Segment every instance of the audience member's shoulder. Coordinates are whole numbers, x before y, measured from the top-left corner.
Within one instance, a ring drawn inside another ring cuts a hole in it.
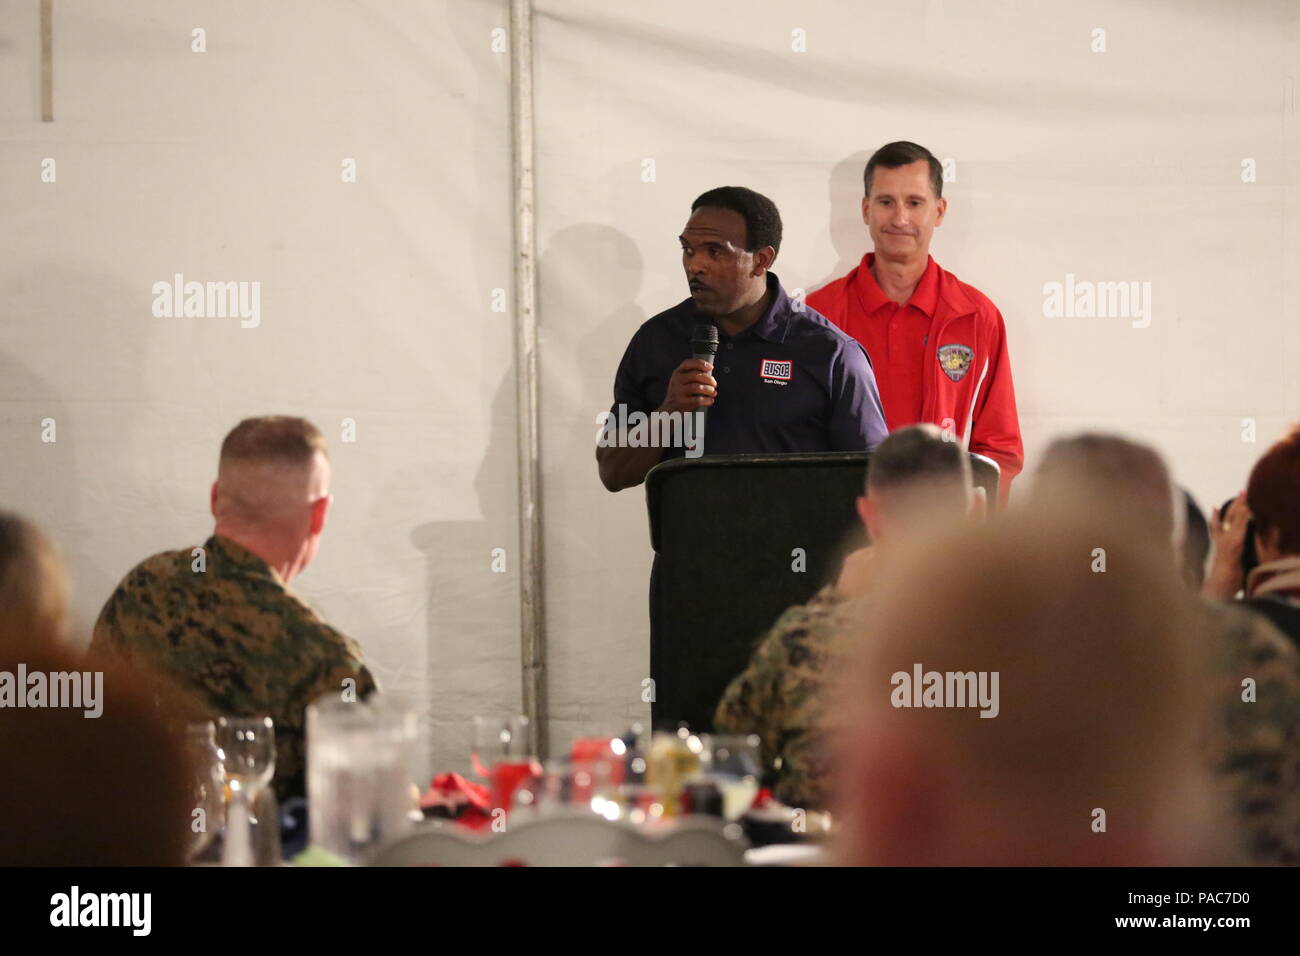
[[[285,590],[284,600],[294,619],[296,638],[308,642],[315,653],[325,659],[335,659],[341,662],[354,663],[359,666],[363,663],[362,651],[358,643],[331,625],[313,608],[292,591]]]
[[[1300,685],[1300,654],[1292,642],[1266,617],[1237,603],[1203,599],[1199,604],[1214,630],[1220,652],[1227,660],[1274,667],[1281,674],[1292,675],[1295,681]]]
[[[830,635],[839,620],[838,613],[845,599],[832,585],[826,585],[806,603],[792,606],[782,613],[767,636],[769,644],[787,647],[799,642],[810,640],[824,642]]]
[[[141,561],[130,570],[119,583],[112,597],[120,599],[152,590],[164,586],[169,586],[173,581],[191,568],[190,550],[186,549],[157,553]]]

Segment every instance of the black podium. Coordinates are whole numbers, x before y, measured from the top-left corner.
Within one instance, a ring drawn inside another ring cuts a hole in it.
[[[651,718],[655,729],[672,729],[684,720],[695,731],[711,731],[715,707],[730,680],[746,667],[755,643],[787,607],[807,600],[836,574],[844,554],[866,540],[853,503],[863,490],[869,452],[711,456],[694,459],[675,459],[659,464],[647,474],[646,487],[654,560],[650,592],[651,670],[655,694]],[[998,466],[988,458],[971,454],[975,485],[985,488],[991,508],[997,502]]]

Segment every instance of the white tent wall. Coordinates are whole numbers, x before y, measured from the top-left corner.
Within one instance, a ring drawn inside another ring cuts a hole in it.
[[[1240,488],[1254,460],[1300,413],[1299,115],[1300,7],[1291,2],[1013,2],[609,3],[598,0],[537,0],[537,139],[549,636],[553,734],[637,707],[648,666],[647,588],[650,558],[643,491],[604,492],[591,457],[596,413],[609,408],[616,365],[639,322],[687,297],[676,240],[695,195],[720,184],[747,185],[773,198],[782,212],[786,236],[774,269],[788,290],[813,288],[850,269],[870,246],[859,211],[862,169],[871,151],[890,140],[913,139],[954,163],[947,221],[936,231],[933,253],[942,265],[989,295],[1005,315],[1029,471],[1051,437],[1087,428],[1120,432],[1154,444],[1206,510]],[[1077,280],[1151,283],[1151,318],[1048,318],[1044,285]],[[1253,160],[1256,182],[1242,181],[1246,159]]]
[[[40,123],[38,1],[3,0],[0,17],[0,507],[17,510],[50,531],[72,568],[79,636],[83,637],[121,575],[151,552],[201,544],[212,529],[207,496],[223,435],[241,417],[267,413],[301,414],[321,426],[331,447],[335,500],[318,558],[294,586],[335,626],[359,640],[384,688],[422,713],[425,747],[421,770],[467,769],[470,719],[475,712],[518,708],[519,668],[515,417],[511,315],[492,310],[494,288],[511,295],[509,56],[492,50],[492,30],[509,26],[505,2],[404,2],[54,1],[54,123]],[[156,318],[151,286],[178,273],[188,280],[261,282],[260,325],[244,329],[239,318]],[[42,443],[41,420],[55,418],[57,442]],[[40,181],[44,157],[56,160],[56,183]],[[190,51],[195,28],[206,30],[206,53]],[[492,572],[492,550],[506,551],[506,573]],[[343,182],[344,159],[356,160],[356,183]],[[344,418],[355,421],[355,442],[344,441]]]
[[[518,518],[512,304],[493,312],[494,290],[513,295],[509,50],[492,35],[510,24],[507,0],[54,2],[54,124],[40,123],[38,0],[0,0],[0,501],[51,531],[71,565],[82,635],[125,570],[153,551],[201,543],[208,532],[207,493],[221,436],[240,417],[274,411],[307,415],[327,432],[335,465],[335,506],[319,558],[297,585],[331,622],[361,641],[384,686],[424,715],[426,770],[465,770],[470,715],[520,706]],[[788,289],[810,289],[854,265],[869,243],[857,211],[862,163],[884,141],[913,138],[952,162],[949,219],[936,233],[935,258],[996,301],[1006,319],[1030,470],[1050,437],[1085,427],[1121,431],[1156,444],[1206,508],[1237,489],[1257,455],[1300,411],[1298,9],[1293,2],[1185,2],[653,3],[539,0],[534,25],[542,475],[551,743],[647,714],[649,545],[643,492],[605,493],[592,460],[597,413],[609,407],[616,364],[638,323],[686,296],[676,241],[692,198],[715,184],[748,184],[777,200],[787,229],[775,270]],[[262,320],[155,318],[152,286],[177,274],[200,281],[260,281]],[[1044,284],[1082,280],[1151,283],[1151,319],[1047,317]],[[43,158],[57,160],[57,183],[41,182]],[[190,52],[194,29],[206,30],[207,53]],[[58,442],[41,441],[43,419],[56,420]],[[506,573],[491,571],[493,548],[506,550]],[[357,160],[357,183],[342,182],[344,159]],[[343,419],[356,421],[356,442],[343,441]]]

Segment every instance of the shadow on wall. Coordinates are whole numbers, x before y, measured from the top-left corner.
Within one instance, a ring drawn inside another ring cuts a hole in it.
[[[474,478],[478,515],[457,520],[417,521],[397,530],[422,557],[423,597],[416,612],[421,615],[425,650],[422,673],[401,672],[390,688],[418,711],[432,770],[468,773],[472,715],[518,710],[520,700],[518,624],[518,533],[516,519],[514,365],[510,363],[491,398],[486,449]],[[471,256],[471,273],[460,280],[485,307],[492,289],[511,284],[509,126],[504,118],[509,116],[509,57],[491,53],[483,15],[461,16],[449,4],[430,8],[422,25],[456,45],[449,55],[461,62],[465,110],[484,121],[473,124],[474,137],[460,146],[475,162],[457,191],[468,218],[459,224]],[[392,474],[376,501],[371,520],[392,523],[393,499],[411,503],[405,514],[421,515],[422,502],[439,493],[441,464],[460,473],[452,477],[458,481],[469,467],[462,454],[440,454],[439,469],[410,465]],[[498,314],[482,318],[444,314],[439,321],[480,321],[494,330],[509,319]],[[394,39],[410,29],[410,16],[383,15]],[[492,572],[495,548],[505,549],[505,573]],[[492,386],[476,379],[465,384],[485,400]],[[416,60],[425,54],[418,43],[403,45],[403,55]],[[509,348],[511,339],[494,335],[490,339]]]
[[[623,491],[617,500],[600,484],[595,457],[598,414],[611,408],[616,369],[631,338],[648,317],[638,303],[646,270],[639,247],[625,232],[599,223],[579,223],[554,232],[541,253],[538,296],[541,303],[543,451],[547,592],[558,600],[547,617],[574,624],[563,634],[551,633],[551,741],[557,750],[575,736],[624,726],[649,714],[637,693],[648,666],[647,576],[623,573],[629,566],[641,567],[650,548],[641,489]],[[665,269],[681,269],[671,252],[662,264]],[[656,312],[676,303],[656,303]],[[638,624],[627,627],[629,614]]]
[[[864,254],[872,249],[870,235],[862,219],[861,204],[863,196],[863,170],[874,149],[852,154],[839,162],[832,168],[828,183],[829,208],[828,213],[829,235],[837,260],[831,272],[808,286],[810,292],[845,274],[859,264]]]

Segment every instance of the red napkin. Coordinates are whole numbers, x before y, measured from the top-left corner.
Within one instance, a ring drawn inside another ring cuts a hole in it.
[[[473,829],[479,829],[491,823],[491,802],[489,789],[485,786],[468,780],[456,773],[443,773],[434,777],[428,790],[420,797],[420,809],[426,810],[436,807],[444,807],[457,822]]]

